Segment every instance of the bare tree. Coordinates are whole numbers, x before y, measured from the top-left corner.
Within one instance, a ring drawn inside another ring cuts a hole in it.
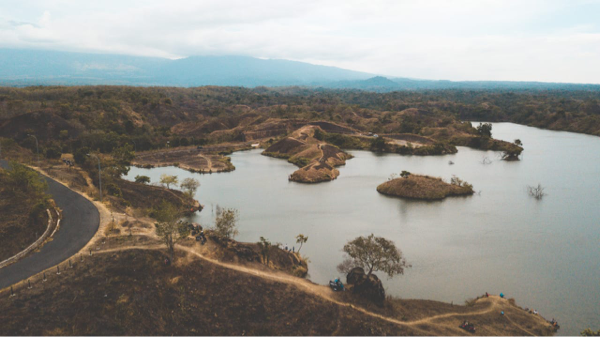
[[[528,191],[529,195],[539,200],[540,200],[547,194],[544,192],[545,188],[540,184],[536,185],[538,186],[527,186]]]

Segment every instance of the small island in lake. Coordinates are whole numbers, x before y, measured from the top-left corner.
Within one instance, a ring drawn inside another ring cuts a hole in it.
[[[315,183],[334,180],[339,176],[339,171],[334,167],[346,164],[346,160],[351,158],[352,156],[345,152],[334,146],[318,140],[314,137],[316,130],[322,131],[319,126],[307,125],[292,133],[292,135],[283,139],[267,148],[262,154],[271,157],[287,159],[291,163],[301,167],[289,176],[289,180],[298,182],[309,183]]]
[[[472,195],[474,193],[473,186],[454,176],[451,178],[451,182],[448,183],[439,178],[422,175],[410,174],[409,172],[403,171],[400,178],[392,178],[386,182],[381,184],[377,188],[377,192],[387,195],[404,198],[426,200],[440,200],[450,196]]]

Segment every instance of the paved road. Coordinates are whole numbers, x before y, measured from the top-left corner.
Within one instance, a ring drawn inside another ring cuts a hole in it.
[[[90,201],[61,184],[52,179],[45,177],[48,182],[49,188],[48,193],[51,194],[57,205],[63,212],[63,217],[61,221],[59,230],[55,233],[53,240],[45,244],[40,250],[15,263],[0,269],[0,289],[4,288],[34,275],[46,269],[64,261],[76,253],[87,244],[97,231],[99,227],[99,213],[97,209]],[[7,168],[9,163],[0,159],[0,166]]]

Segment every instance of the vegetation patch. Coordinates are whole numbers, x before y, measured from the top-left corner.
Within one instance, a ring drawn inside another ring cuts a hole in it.
[[[42,236],[47,227],[48,215],[46,209],[50,207],[52,202],[49,196],[45,192],[48,186],[46,182],[38,173],[15,162],[11,162],[11,168],[7,170],[0,168],[0,261],[7,259],[25,249]]]
[[[393,178],[384,183],[380,184],[377,188],[377,192],[387,195],[404,198],[426,200],[438,200],[443,199],[449,196],[455,196],[472,195],[474,191],[472,186],[456,177],[452,178],[450,183],[445,182],[441,178],[437,178],[424,175],[418,175],[407,173],[402,173],[403,177],[397,178]]]

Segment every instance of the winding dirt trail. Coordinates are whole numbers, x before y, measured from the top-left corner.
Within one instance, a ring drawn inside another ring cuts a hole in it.
[[[222,262],[203,255],[192,248],[183,246],[177,245],[177,249],[184,251],[210,263],[229,269],[259,277],[268,280],[293,285],[303,291],[319,297],[325,300],[340,306],[350,308],[369,316],[376,318],[401,326],[405,326],[427,335],[431,335],[432,331],[428,330],[424,330],[418,326],[424,324],[435,324],[434,321],[449,318],[461,316],[469,316],[484,315],[499,310],[501,298],[494,296],[480,299],[480,301],[488,302],[488,306],[477,311],[473,311],[466,313],[449,313],[436,315],[412,321],[404,321],[372,312],[363,308],[337,300],[333,297],[331,292],[327,286],[319,285],[313,283],[307,280],[299,278],[280,272],[268,272],[240,265]],[[148,246],[126,246],[104,250],[97,251],[96,253],[107,253],[133,249],[146,250],[151,250],[164,249],[165,245],[160,244]],[[529,335],[536,335],[524,329],[506,317],[511,323],[522,331]],[[456,327],[457,335],[463,331],[460,328]]]

